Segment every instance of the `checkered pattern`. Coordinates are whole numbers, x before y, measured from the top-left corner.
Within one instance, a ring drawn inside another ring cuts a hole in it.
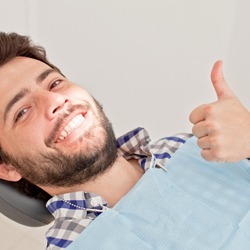
[[[65,248],[73,242],[77,237],[101,212],[89,212],[76,206],[88,209],[100,209],[107,204],[104,199],[96,194],[79,191],[79,192],[70,193],[52,197],[47,203],[47,207],[55,218],[54,224],[48,231],[46,235],[48,241],[48,245],[47,249],[53,250]],[[156,164],[164,166],[171,157],[171,156],[180,146],[184,144],[186,140],[192,136],[191,134],[180,134],[170,137],[166,137],[157,141],[152,143],[146,130],[142,128],[138,128],[117,139],[118,154],[128,160],[131,159],[137,159],[142,168],[146,171],[150,168],[155,167]],[[68,204],[70,203],[75,205],[75,206]]]

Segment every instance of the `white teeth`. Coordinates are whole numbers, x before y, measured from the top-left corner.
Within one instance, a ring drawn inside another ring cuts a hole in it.
[[[71,129],[68,125],[63,129],[68,133],[72,130]]]
[[[82,123],[85,118],[81,115],[83,114],[80,114],[78,115],[71,120],[64,128],[64,130],[63,130],[58,138],[57,142],[59,142],[65,139],[75,128],[79,127],[81,123]]]
[[[67,132],[66,131],[62,131],[61,135],[59,136],[66,137],[67,136]]]

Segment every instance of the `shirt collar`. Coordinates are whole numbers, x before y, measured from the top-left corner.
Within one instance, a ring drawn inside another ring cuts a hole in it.
[[[151,154],[148,148],[148,144],[149,144],[151,140],[149,136],[147,131],[143,128],[139,127],[135,129],[118,138],[117,139],[117,145],[118,153],[122,156],[127,159],[134,158],[139,158],[144,157],[152,155]]]

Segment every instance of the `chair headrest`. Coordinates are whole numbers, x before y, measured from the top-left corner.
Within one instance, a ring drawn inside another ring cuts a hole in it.
[[[54,217],[50,213],[45,206],[46,202],[41,200],[29,197],[21,193],[13,187],[6,181],[0,180],[0,212],[7,217],[12,220],[16,222],[27,226],[34,227],[44,226],[48,224],[54,220]]]

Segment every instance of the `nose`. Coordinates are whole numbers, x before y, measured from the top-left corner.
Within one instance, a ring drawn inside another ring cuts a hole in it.
[[[65,112],[69,103],[69,101],[63,94],[47,91],[45,91],[41,93],[40,94],[41,105],[44,109],[45,115],[47,119],[52,120],[60,114]]]

